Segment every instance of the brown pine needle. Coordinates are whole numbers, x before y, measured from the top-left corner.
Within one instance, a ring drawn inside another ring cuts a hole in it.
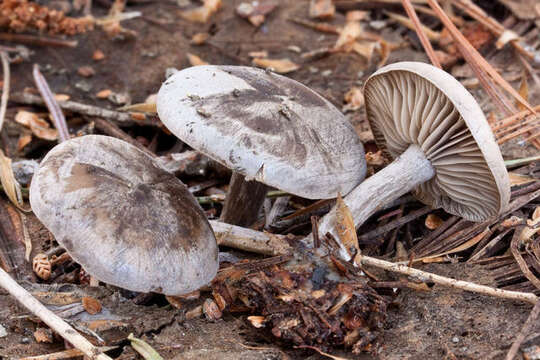
[[[503,119],[497,121],[492,124],[491,125],[492,131],[496,131],[507,126],[515,123],[519,121],[530,114],[530,110],[524,110],[526,111],[521,111],[514,114]],[[540,105],[533,106],[535,111],[540,111]]]
[[[536,123],[540,128],[540,118],[539,118],[535,116],[532,116],[527,118],[522,122],[505,127],[495,132],[495,136],[499,138],[502,137],[503,134],[514,131],[514,130],[524,126]]]
[[[499,107],[506,113],[510,114],[515,112],[514,106],[510,103],[506,97],[498,93],[489,80],[492,80],[510,94],[533,114],[537,113],[524,98],[507,82],[500,75],[478,52],[468,41],[460,31],[456,27],[440,6],[436,0],[426,0],[431,8],[435,11],[446,28],[447,28],[467,62],[472,68],[485,89]],[[491,79],[485,79],[486,73]]]
[[[498,140],[498,144],[502,144],[506,142],[532,130],[534,130],[538,128],[538,125],[533,125],[521,129],[506,136],[499,139]]]
[[[425,50],[432,64],[437,67],[442,69],[441,65],[438,59],[424,30],[425,27],[422,25],[410,1],[411,0],[402,0],[403,6],[407,14],[411,20],[414,26],[421,43]]]

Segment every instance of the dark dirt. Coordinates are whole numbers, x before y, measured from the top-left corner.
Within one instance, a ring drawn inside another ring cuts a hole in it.
[[[121,94],[128,94],[133,103],[142,102],[147,96],[156,93],[169,67],[182,68],[189,66],[186,54],[192,52],[211,64],[250,65],[249,51],[269,50],[271,58],[287,57],[301,65],[299,70],[287,75],[314,89],[341,109],[344,95],[353,85],[359,86],[376,68],[377,59],[368,65],[361,57],[340,53],[308,62],[286,47],[293,44],[305,51],[334,44],[336,36],[307,29],[286,20],[291,17],[306,18],[308,1],[281,1],[279,7],[267,17],[266,24],[258,30],[234,14],[234,9],[242,0],[231,0],[205,24],[193,24],[176,16],[179,9],[174,2],[159,1],[128,6],[129,11],[143,11],[142,18],[122,22],[124,27],[137,31],[137,38],[120,41],[108,39],[100,29],[74,37],[79,43],[75,49],[31,46],[31,61],[12,66],[12,92],[34,86],[31,69],[34,62],[39,64],[54,93],[69,94],[72,100],[111,109],[117,107],[109,101],[97,99],[95,93],[105,89]],[[389,308],[387,325],[379,352],[380,359],[502,359],[530,312],[530,306],[434,286],[430,292],[402,290]],[[166,359],[319,359],[323,357],[307,350],[282,350],[265,330],[254,329],[246,319],[247,314],[227,314],[215,323],[202,318],[185,320],[184,312],[163,304],[136,305],[118,292],[101,289],[94,296],[102,302],[104,309],[102,313],[117,322],[106,326],[102,336],[113,344],[126,345],[125,337],[131,332],[148,342]],[[0,360],[44,354],[65,349],[61,339],[52,344],[36,343],[33,335],[38,323],[8,295],[0,290]],[[36,158],[54,146],[52,142],[38,141],[21,151],[16,151],[16,140],[23,127],[13,121],[14,112],[9,109],[3,135],[8,134],[8,155],[13,158]],[[425,271],[486,284],[494,284],[488,273],[480,267],[461,264],[424,266]],[[33,215],[26,215],[34,249],[31,256],[42,250],[51,240],[50,236]],[[538,154],[531,146],[510,142],[501,148],[508,159]],[[406,60],[427,61],[422,49],[403,48],[393,52],[388,61]],[[363,110],[346,114],[359,132],[368,130]],[[390,40],[411,36],[411,32],[394,26],[383,30],[381,35]],[[193,46],[189,44],[190,37],[199,31],[212,34],[206,46]],[[157,133],[152,127],[126,130],[132,135],[152,139]],[[158,138],[158,153],[169,149],[174,143],[171,136],[160,134]],[[121,359],[141,359],[128,346],[114,353]],[[540,324],[537,324],[526,344],[540,344]],[[81,66],[91,66],[96,73],[87,79],[77,73]],[[81,119],[68,116],[74,130],[86,123]],[[92,60],[93,51],[100,49],[106,58],[98,62]],[[507,50],[492,61],[504,67]],[[107,10],[95,5],[93,15],[104,15]],[[476,97],[482,99],[488,98],[482,90],[474,89]],[[353,358],[353,354],[336,351],[334,355]],[[480,101],[485,111],[492,110],[488,101]],[[337,13],[335,23],[344,23],[343,14]],[[199,304],[199,300],[184,306],[188,311]],[[25,278],[37,281],[30,272]],[[371,358],[367,354],[355,358]],[[2,329],[8,334],[2,337]]]

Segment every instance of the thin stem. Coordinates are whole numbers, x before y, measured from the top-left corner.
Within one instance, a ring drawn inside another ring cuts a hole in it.
[[[47,82],[41,73],[37,64],[34,65],[33,74],[34,80],[39,91],[52,117],[55,126],[58,131],[60,142],[66,141],[70,139],[69,133],[64,115],[47,83]]]
[[[345,203],[351,212],[356,228],[363,224],[367,219],[385,204],[394,200],[413,189],[418,185],[425,182],[434,176],[435,172],[430,162],[426,158],[422,150],[417,145],[412,145],[392,163],[381,171],[367,179],[346,196],[344,198]],[[319,234],[324,235],[329,233],[337,239],[338,235],[335,230],[336,214],[335,206],[328,214],[323,217],[319,223]],[[350,255],[343,253],[344,259],[348,260]],[[312,234],[306,240],[312,243]]]

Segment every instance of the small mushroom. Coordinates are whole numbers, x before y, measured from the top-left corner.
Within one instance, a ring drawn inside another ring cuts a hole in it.
[[[179,71],[165,81],[158,93],[157,108],[160,119],[171,132],[189,145],[245,177],[302,197],[311,199],[334,198],[339,192],[345,195],[364,179],[366,170],[363,146],[352,126],[339,110],[318,94],[296,81],[274,73],[255,68],[240,66],[196,66]],[[253,202],[259,201],[251,197],[245,197]]]
[[[478,222],[499,214],[507,208],[510,195],[509,178],[498,146],[481,109],[473,97],[459,82],[446,72],[425,63],[411,62],[400,62],[381,68],[368,79],[364,87],[366,111],[376,142],[385,155],[394,161],[388,166],[356,187],[344,200],[350,209],[357,227],[384,204],[412,190],[419,200],[435,208],[441,207],[448,212],[468,220]],[[319,228],[322,234],[334,233],[335,211],[331,212],[320,221]]]
[[[152,291],[174,296],[191,292],[211,281],[216,274],[218,266],[218,252],[216,240],[204,213],[185,185],[173,175],[164,170],[150,157],[134,146],[115,138],[97,135],[89,135],[66,141],[56,146],[45,156],[32,180],[30,191],[30,201],[33,211],[71,256],[76,261],[89,273],[101,281],[134,291],[145,292]]]

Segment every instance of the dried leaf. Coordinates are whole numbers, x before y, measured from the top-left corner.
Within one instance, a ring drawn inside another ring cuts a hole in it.
[[[352,44],[352,50],[354,51],[363,57],[369,62],[370,62],[375,49],[377,47],[377,43],[373,42],[363,41],[357,41]]]
[[[254,58],[252,63],[262,68],[270,69],[278,73],[283,74],[292,72],[297,70],[301,67],[299,65],[286,58],[284,59],[272,59]]]
[[[349,209],[343,200],[342,196],[338,192],[338,196],[336,200],[336,230],[338,234],[340,240],[350,257],[361,254],[360,253],[354,220],[351,213]]]
[[[222,317],[222,313],[221,311],[215,302],[211,299],[206,299],[203,304],[203,312],[207,319],[211,321],[215,321],[221,318]]]
[[[199,7],[193,9],[180,12],[180,16],[185,19],[190,21],[202,23],[206,23],[213,14],[218,11],[222,4],[222,0],[204,0],[203,6]]]
[[[100,302],[96,299],[91,297],[83,297],[82,300],[82,305],[86,312],[90,314],[90,315],[94,315],[102,311],[102,306]]]
[[[309,17],[313,18],[322,19],[326,19],[334,17],[335,13],[335,7],[332,0],[311,0],[309,10]]]
[[[187,53],[187,57],[189,62],[192,66],[207,65],[210,63],[206,62],[199,57],[199,56],[189,53]]]
[[[442,226],[443,221],[441,218],[434,214],[429,214],[426,218],[425,223],[425,225],[429,230],[433,230],[437,229],[441,224]]]
[[[247,19],[250,23],[256,27],[260,26],[265,20],[265,16],[274,10],[278,5],[276,1],[272,0],[259,0],[261,1],[246,2],[240,3],[236,9],[236,13],[241,17]]]
[[[202,45],[207,41],[210,36],[210,34],[208,33],[197,33],[191,38],[190,43],[190,44],[195,45]]]
[[[335,44],[334,48],[337,49],[348,51],[347,48],[350,48],[352,45],[361,34],[362,30],[361,24],[357,21],[352,21],[347,23],[341,31],[339,36]]]
[[[112,90],[108,89],[104,89],[104,90],[99,91],[96,95],[97,98],[102,99],[107,99],[113,93]]]
[[[17,147],[18,151],[21,151],[24,147],[30,143],[32,139],[32,135],[30,134],[23,134],[21,135],[20,135],[17,143]]]
[[[44,328],[37,328],[33,335],[37,343],[53,343],[53,334],[51,330],[52,329]]]
[[[49,123],[43,119],[39,118],[37,114],[26,111],[19,111],[14,118],[16,122],[25,126],[31,129],[33,134],[38,137],[46,140],[53,141],[58,139],[58,130],[50,128]]]
[[[11,159],[5,156],[2,150],[0,150],[0,180],[4,191],[12,203],[20,209],[20,210],[27,211],[29,210],[23,208],[23,199],[19,183],[15,179],[11,164]]]
[[[505,30],[500,36],[497,40],[495,45],[497,49],[501,49],[503,47],[508,43],[512,41],[515,41],[520,39],[519,35],[513,31],[509,30]]]
[[[263,316],[248,316],[247,319],[255,328],[261,328],[265,326],[264,321],[265,323],[265,317]]]
[[[130,333],[127,339],[130,340],[132,346],[134,350],[138,352],[144,359],[149,360],[163,360],[163,358],[148,344],[144,341],[140,339],[136,338]]]
[[[361,89],[358,87],[353,86],[344,96],[344,99],[346,103],[347,104],[343,107],[343,111],[355,111],[361,108],[364,104],[364,97]]]

